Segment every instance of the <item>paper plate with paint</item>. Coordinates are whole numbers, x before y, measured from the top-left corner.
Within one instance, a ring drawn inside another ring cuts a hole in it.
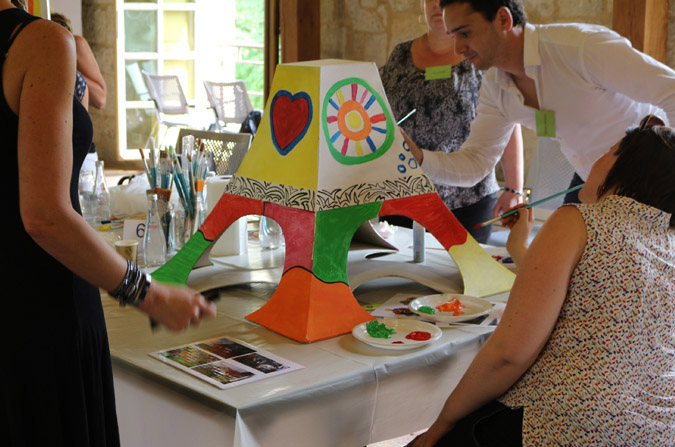
[[[408,307],[413,312],[430,320],[450,323],[466,321],[485,315],[490,311],[493,305],[487,300],[467,295],[455,294],[437,294],[420,297],[410,302]]]
[[[431,324],[415,320],[393,319],[384,319],[380,320],[375,320],[357,325],[352,331],[352,335],[357,339],[367,344],[378,348],[400,350],[416,348],[433,342],[437,340],[441,337],[442,333],[441,329]]]

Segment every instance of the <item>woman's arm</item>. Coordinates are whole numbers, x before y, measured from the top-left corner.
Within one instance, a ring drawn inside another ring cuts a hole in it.
[[[501,158],[501,163],[504,175],[505,185],[509,189],[522,192],[524,184],[524,177],[523,142],[521,128],[520,124],[516,124],[513,130],[513,132]],[[500,197],[497,202],[494,209],[494,217],[500,215],[523,201],[523,197],[515,193],[505,190]]]
[[[82,36],[74,36],[76,46],[77,64],[77,68],[87,80],[87,89],[89,93],[89,100],[88,104],[98,109],[103,108],[106,103],[107,87],[99,68],[98,64],[88,43]]]
[[[19,116],[18,139],[19,200],[21,217],[27,232],[42,248],[76,274],[89,282],[106,290],[113,290],[121,283],[126,271],[126,261],[107,245],[72,207],[69,188],[72,168],[73,88],[75,81],[75,47],[71,35],[57,24],[41,20],[30,25],[18,36],[7,57],[5,64],[23,67],[19,82],[7,83],[19,87],[8,97],[11,109]],[[199,321],[201,317],[214,312],[200,295],[188,290],[170,288],[153,282],[141,308],[147,311],[159,322],[174,330],[179,330]]]
[[[572,207],[563,207],[552,214],[529,249],[515,282],[501,322],[474,360],[460,382],[447,400],[441,413],[428,432],[417,438],[411,445],[416,447],[431,446],[444,434],[453,428],[458,421],[475,410],[505,393],[527,370],[535,360],[550,336],[567,293],[570,277],[582,254],[586,241],[585,225],[578,210]]]

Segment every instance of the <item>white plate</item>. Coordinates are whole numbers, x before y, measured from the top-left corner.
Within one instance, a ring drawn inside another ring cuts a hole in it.
[[[415,320],[393,319],[378,319],[377,322],[383,324],[390,329],[394,329],[395,333],[388,339],[371,337],[368,333],[366,327],[367,322],[357,325],[352,331],[352,335],[357,339],[372,346],[385,349],[399,350],[416,348],[433,342],[440,338],[442,334],[442,330],[431,324]],[[415,331],[422,331],[431,333],[431,339],[422,341],[406,339],[407,334]]]
[[[408,307],[414,313],[432,321],[449,322],[460,322],[473,319],[486,314],[490,311],[493,305],[487,300],[467,295],[455,294],[438,294],[420,297],[410,302]],[[452,312],[440,312],[435,307],[441,305],[453,300],[456,297],[464,307],[462,310],[463,314],[455,316]],[[429,314],[418,311],[421,306],[426,306],[436,309],[436,314]]]

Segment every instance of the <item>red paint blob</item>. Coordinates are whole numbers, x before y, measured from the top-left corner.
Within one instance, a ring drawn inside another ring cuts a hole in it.
[[[396,341],[392,342],[392,344],[404,344],[404,342],[402,341]]]
[[[414,331],[406,335],[406,339],[409,339],[419,341],[423,341],[428,340],[431,338],[431,334],[429,332],[423,331]]]

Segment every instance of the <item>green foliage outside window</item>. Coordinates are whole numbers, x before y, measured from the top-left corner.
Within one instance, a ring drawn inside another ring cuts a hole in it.
[[[235,0],[235,26],[236,32],[235,39],[238,43],[264,45],[264,0]],[[235,78],[245,81],[246,87],[249,92],[263,92],[264,88],[264,49],[242,48],[241,53],[241,60],[256,61],[260,64],[237,63],[235,69]],[[249,95],[254,108],[262,109],[264,105],[262,96]]]

